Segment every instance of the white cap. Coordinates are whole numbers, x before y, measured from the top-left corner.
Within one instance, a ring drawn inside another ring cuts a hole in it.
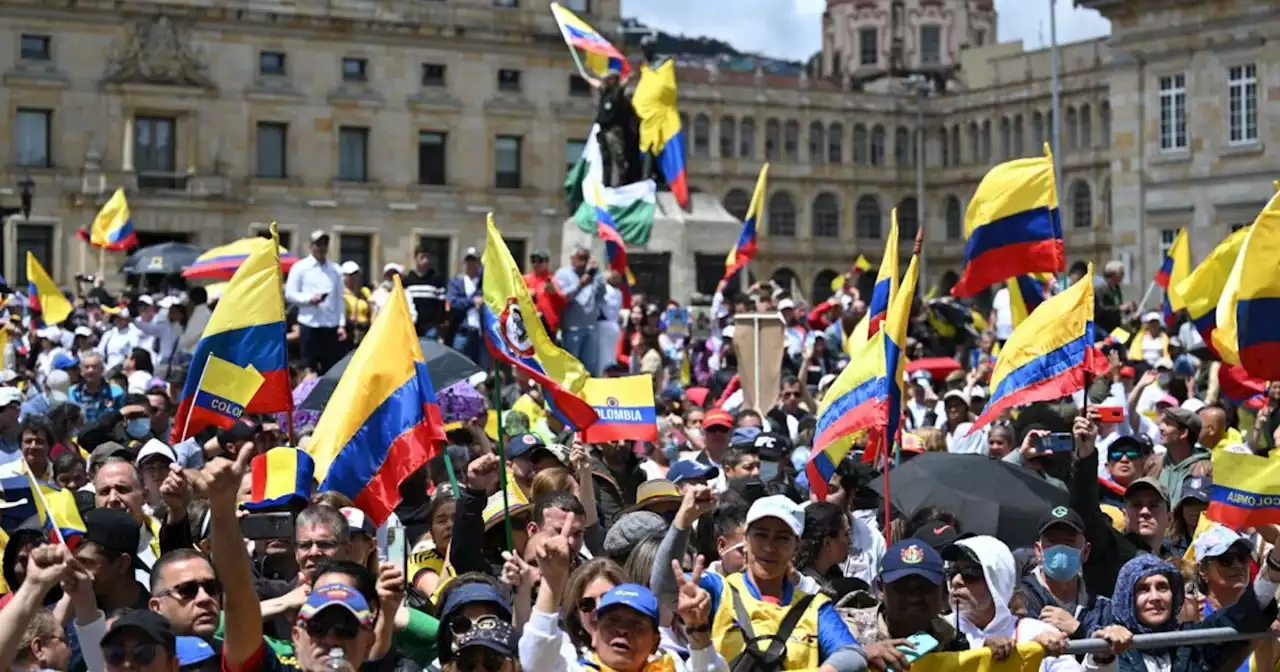
[[[93,333],[92,329],[87,326],[80,326],[75,328],[74,335],[78,336],[87,337],[92,337]]]
[[[322,229],[316,229],[311,232],[310,236],[310,240],[313,244],[323,238],[328,238],[329,236],[328,232]]]
[[[781,311],[795,308],[795,302],[789,298],[785,298],[778,302],[777,309]]]
[[[67,392],[71,385],[70,376],[65,370],[55,369],[48,374],[45,379],[46,386],[52,391],[63,392]]]
[[[1167,357],[1163,357],[1156,362],[1154,366],[1155,369],[1159,369],[1163,368],[1173,370],[1173,363],[1171,359]]]
[[[1196,413],[1207,405],[1204,402],[1194,397],[1191,397],[1181,403],[1180,408]]]
[[[405,267],[401,264],[390,262],[383,266],[383,275],[385,276],[389,272],[395,271],[398,274],[404,275]]]
[[[480,255],[476,247],[467,247],[464,253],[464,260],[470,258],[474,258],[479,259]]]
[[[56,326],[49,326],[37,330],[37,338],[44,339],[56,342],[60,341],[62,334],[61,329]]]
[[[343,275],[349,275],[359,273],[361,269],[358,263],[350,260],[343,262],[340,268]]]
[[[775,518],[785,523],[798,537],[803,534],[805,517],[804,512],[798,505],[785,495],[773,495],[759,498],[751,505],[745,522],[748,527],[755,522],[764,518]]]
[[[354,507],[343,507],[339,510],[347,520],[350,531],[361,533],[368,536],[376,536],[376,526],[373,525],[372,521],[361,509]]]
[[[177,462],[176,454],[171,447],[157,439],[153,438],[147,441],[142,447],[135,460],[135,465],[140,466],[144,460],[157,455],[167,458],[169,462]]]
[[[1153,322],[1162,322],[1163,319],[1160,313],[1153,311],[1143,314],[1142,321],[1144,323]]]
[[[23,399],[23,393],[14,387],[0,387],[0,408],[6,407],[15,403],[21,403]],[[7,369],[6,372],[11,373]]]
[[[1207,559],[1220,556],[1227,552],[1233,545],[1242,544],[1252,552],[1254,546],[1248,539],[1232,529],[1214,522],[1210,527],[1200,532],[1191,544],[1197,564]]]
[[[182,302],[178,297],[170,296],[166,296],[158,302],[159,307],[167,309],[176,305],[180,305]]]
[[[984,387],[980,386],[974,386],[971,390],[970,400],[977,399],[987,399],[988,395]]]
[[[0,384],[7,384],[17,379],[17,375],[16,372],[10,369],[0,370]],[[6,404],[0,404],[1,406]]]
[[[943,396],[943,403],[950,399],[958,399],[967,406],[969,402],[969,398],[963,391],[957,390],[953,390],[946,392]]]
[[[837,375],[833,373],[829,373],[822,376],[818,384],[818,389],[819,393],[824,393],[837,378]]]
[[[143,294],[138,299],[139,303],[150,306],[155,306],[155,300],[149,295]]]
[[[724,327],[721,331],[722,338],[731,339],[734,337],[735,329],[734,325],[729,325]]]

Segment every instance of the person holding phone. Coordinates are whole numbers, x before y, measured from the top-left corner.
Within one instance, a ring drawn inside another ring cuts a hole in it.
[[[343,275],[339,266],[328,258],[330,236],[326,231],[318,229],[310,234],[311,254],[293,265],[285,282],[285,299],[298,308],[297,322],[300,327],[302,357],[321,375],[340,359],[344,353],[343,344],[346,339],[346,312],[342,291]]]
[[[869,669],[878,671],[903,670],[920,657],[933,652],[949,652],[969,650],[968,642],[941,614],[948,601],[943,560],[937,551],[921,539],[912,537],[902,540],[888,549],[876,582],[883,599],[869,606],[853,610],[852,619],[858,626],[854,636],[864,646]]]

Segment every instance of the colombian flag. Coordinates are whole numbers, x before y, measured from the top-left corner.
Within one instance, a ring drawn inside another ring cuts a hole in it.
[[[685,155],[685,139],[677,107],[677,90],[674,59],[668,59],[655,70],[646,64],[642,66],[640,79],[632,95],[632,105],[640,121],[640,132],[639,148],[642,153],[648,153],[657,157],[657,164],[678,204],[685,209],[689,209],[689,195]]]
[[[311,498],[315,483],[314,479],[315,463],[310,455],[293,447],[282,446],[273,448],[254,457],[251,463],[251,488],[250,499],[242,504],[242,508],[250,511],[263,510],[298,502],[307,503]]]
[[[245,263],[236,271],[214,311],[195,350],[173,425],[172,442],[180,442],[211,425],[224,426],[231,409],[229,405],[221,407],[227,414],[197,407],[197,400],[203,398],[209,404],[218,393],[231,396],[227,399],[240,399],[253,377],[250,368],[262,377],[262,381],[248,402],[241,405],[241,413],[257,413],[292,412],[292,397],[289,381],[285,334],[285,314],[278,246],[274,240],[257,238]],[[220,374],[210,371],[212,389],[202,387],[210,364],[223,374],[237,368],[235,383],[213,383]]]
[[[136,246],[137,242],[134,226],[124,190],[118,187],[110,198],[97,213],[88,233],[87,240],[92,246],[113,251],[126,250]]]
[[[1070,288],[1048,299],[1015,330],[1000,352],[990,382],[991,396],[984,411],[972,425],[971,433],[990,423],[1007,409],[1040,401],[1059,399],[1083,388],[1086,371],[1105,373],[1107,366],[1106,358],[1094,350],[1094,295],[1091,265],[1088,273]]]
[[[541,386],[555,408],[573,429],[580,431],[597,421],[597,415],[580,393],[590,376],[582,364],[554,343],[547,335],[521,275],[490,213],[487,220],[486,244],[482,259],[485,270],[483,281],[484,308],[482,317],[488,350],[498,360],[522,370]]]
[[[65,321],[72,312],[73,308],[56,284],[41,265],[33,253],[29,250],[26,257],[28,284],[28,296],[31,309],[40,311],[43,322],[47,325],[54,325]]]
[[[760,171],[755,189],[735,247],[728,254],[725,261],[725,272],[721,280],[727,280],[748,264],[758,251],[758,227],[765,205],[767,176],[769,164],[765,162]]]
[[[1020,275],[1010,279],[1008,285],[1013,325],[1016,329],[1046,298],[1049,278],[1041,274]]]
[[[1213,335],[1213,342],[1225,363],[1242,365],[1250,376],[1267,380],[1280,380],[1280,275],[1276,273],[1280,256],[1280,193],[1277,193],[1249,229],[1216,308],[1217,329]]]
[[[396,277],[391,297],[352,357],[314,431],[314,439],[306,449],[315,461],[320,491],[333,490],[350,497],[378,526],[382,524],[401,500],[398,488],[403,480],[438,454],[445,439],[444,423],[401,283]]]
[[[601,204],[604,201],[597,185],[597,204],[595,208],[597,219],[597,235],[604,240],[608,267],[622,279],[621,290],[624,308],[630,308],[634,277],[628,265],[626,245],[619,232],[616,224],[606,208]]]
[[[583,440],[589,443],[597,443],[628,440],[657,442],[658,438],[652,377],[647,374],[612,378],[590,378],[583,388],[583,396],[592,407],[599,419],[582,432]]]
[[[579,66],[586,70],[582,73],[585,77],[588,72],[596,78],[601,78],[612,72],[624,77],[631,69],[624,55],[611,43],[592,27],[572,12],[557,3],[552,2],[550,8],[565,41]]]
[[[896,206],[891,212],[891,223],[876,281],[867,305],[868,325],[868,337],[878,332],[888,310],[891,297],[896,293],[898,286],[898,220]]]
[[[1156,274],[1154,282],[1165,290],[1165,296],[1162,306],[1162,312],[1166,326],[1171,329],[1174,325],[1176,313],[1184,308],[1180,299],[1171,291],[1171,287],[1175,286],[1188,276],[1191,270],[1189,236],[1186,228],[1182,228],[1178,233],[1172,245],[1162,261],[1161,268]]]
[[[210,353],[199,382],[189,421],[205,426],[212,425],[227,429],[243,416],[245,408],[262,386],[264,379],[251,365],[241,367]]]
[[[260,247],[261,237],[248,237],[207,251],[199,256],[193,265],[183,269],[182,276],[189,279],[199,278],[229,280],[252,252]],[[299,258],[277,243],[279,260],[282,272],[287,273]]]
[[[1228,278],[1251,227],[1245,227],[1229,236],[1222,242],[1181,282],[1171,283],[1171,299],[1174,303],[1185,307],[1193,323],[1209,348],[1216,351],[1212,336],[1217,326],[1217,305],[1224,292]]]
[[[952,289],[952,295],[959,297],[973,296],[995,283],[1017,275],[1040,272],[1057,273],[1065,270],[1065,253],[1052,157],[1046,142],[1045,156],[1013,160],[993,167],[979,184],[966,212],[965,266],[962,276]]]
[[[51,543],[64,543],[73,550],[88,531],[80,514],[72,492],[54,485],[37,481],[24,461],[24,468],[30,487],[33,502],[47,540]]]
[[[1234,529],[1280,523],[1280,461],[1258,456],[1224,451],[1215,451],[1212,457],[1213,469],[1213,487],[1208,508],[1205,515],[1211,519]]]

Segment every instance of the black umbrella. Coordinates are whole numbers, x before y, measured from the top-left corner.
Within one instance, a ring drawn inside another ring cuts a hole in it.
[[[475,363],[457,351],[433,340],[419,339],[431,381],[435,390],[439,391],[454,383],[467,378],[482,371]],[[321,378],[301,405],[301,410],[323,411],[326,405],[353,356],[354,350],[328,370]]]
[[[122,267],[122,272],[128,274],[157,275],[167,275],[180,273],[184,268],[193,264],[204,251],[202,248],[184,243],[169,242],[150,246],[136,250],[126,259]]]
[[[1038,520],[1054,507],[1068,505],[1068,494],[1030,470],[1004,461],[973,454],[923,453],[889,472],[891,505],[907,517],[926,507],[936,507],[956,517],[963,532],[996,537],[1013,548],[1029,546],[1038,540]],[[884,480],[878,477],[868,486],[883,496]]]

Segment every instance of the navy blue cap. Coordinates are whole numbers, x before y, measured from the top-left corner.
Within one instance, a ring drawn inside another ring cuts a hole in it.
[[[653,593],[647,588],[638,584],[622,584],[606,592],[602,597],[595,612],[599,617],[607,609],[619,606],[624,606],[632,609],[650,618],[656,630],[659,622],[659,608],[657,600]]]
[[[762,433],[760,428],[754,427],[737,427],[732,431],[730,444],[734,445],[748,443],[753,443],[757,436]]]
[[[509,460],[528,455],[533,449],[546,446],[540,438],[533,434],[522,434],[513,437],[506,443],[506,458]]]
[[[696,460],[680,460],[671,465],[667,472],[666,478],[673,483],[678,483],[689,480],[706,479],[713,479],[719,476],[719,470],[716,466],[703,463]]]
[[[465,605],[479,603],[493,604],[499,608],[504,618],[511,619],[511,606],[508,600],[487,583],[468,583],[450,591],[440,612],[440,621],[445,622],[449,616],[457,612]]]
[[[919,538],[907,538],[890,547],[886,552],[881,563],[881,579],[884,584],[889,584],[909,576],[919,576],[936,585],[942,584],[944,580],[944,565],[941,555],[931,546]]]
[[[1184,480],[1177,505],[1189,500],[1196,500],[1205,503],[1210,502],[1213,485],[1212,481],[1209,477],[1199,476],[1191,476]]]

